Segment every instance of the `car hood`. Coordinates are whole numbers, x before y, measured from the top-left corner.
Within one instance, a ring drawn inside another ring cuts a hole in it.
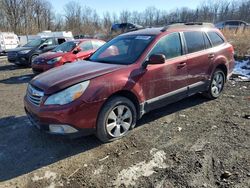
[[[32,47],[16,47],[18,48],[11,49],[6,52],[17,52],[25,50],[31,50],[34,48]]]
[[[84,81],[89,80],[102,75],[112,72],[121,68],[125,66],[124,65],[120,65],[108,64],[93,62],[85,61],[80,61],[78,62],[54,68],[48,71],[37,76],[31,80],[30,84],[34,86],[43,90],[45,94],[51,94],[59,91],[70,86],[78,83]]]
[[[40,57],[38,58],[46,59],[44,60],[49,60],[54,58],[59,57],[65,54],[64,52],[47,52],[38,56]]]

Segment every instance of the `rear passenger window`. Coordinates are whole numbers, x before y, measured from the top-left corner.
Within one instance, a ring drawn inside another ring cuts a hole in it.
[[[168,35],[164,37],[158,42],[150,53],[149,56],[153,54],[162,54],[166,56],[166,59],[168,59],[180,56],[182,55],[182,48],[179,33],[174,33],[169,35]]]
[[[206,34],[204,32],[203,36],[204,36],[205,45],[207,49],[212,47],[212,46]]]
[[[184,32],[184,34],[186,42],[188,53],[191,53],[203,50],[205,49],[205,46],[203,37],[203,33],[198,31],[194,31],[190,32]]]
[[[58,44],[61,44],[65,42],[66,40],[62,38],[60,39],[59,37],[58,42]]]
[[[223,37],[221,37],[215,32],[208,32],[208,35],[210,39],[212,42],[213,46],[217,46],[224,43],[224,40],[221,38]]]

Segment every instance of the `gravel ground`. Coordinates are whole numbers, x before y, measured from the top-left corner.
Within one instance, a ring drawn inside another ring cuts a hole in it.
[[[108,144],[102,144],[93,136],[73,140],[47,135],[32,127],[24,113],[23,104],[23,98],[26,89],[27,83],[33,76],[31,70],[26,68],[18,68],[0,59],[0,91],[1,95],[0,104],[0,187],[121,187],[154,187],[158,188],[173,187],[202,187],[206,188],[221,187],[250,188],[250,180],[250,82],[241,82],[229,81],[222,96],[218,99],[209,101],[198,95],[186,99],[147,114],[138,122],[138,126],[125,138]]]

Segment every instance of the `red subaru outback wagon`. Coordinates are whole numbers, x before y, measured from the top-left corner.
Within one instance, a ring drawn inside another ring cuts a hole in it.
[[[88,134],[95,133],[101,141],[108,142],[125,136],[135,125],[138,119],[151,110],[161,107],[199,92],[204,94],[212,99],[219,97],[222,91],[227,78],[231,75],[234,66],[233,47],[226,40],[218,29],[214,28],[212,24],[198,23],[188,23],[186,24],[174,24],[161,28],[149,28],[120,35],[99,48],[88,60],[67,65],[50,70],[36,77],[29,83],[24,101],[26,111],[32,123],[41,129],[53,134],[73,135],[78,134]]]

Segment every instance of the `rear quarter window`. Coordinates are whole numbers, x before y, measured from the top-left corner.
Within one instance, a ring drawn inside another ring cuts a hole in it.
[[[203,33],[198,31],[192,31],[190,32],[184,32],[184,35],[186,42],[188,53],[191,53],[199,51],[206,49],[204,42]]]
[[[213,46],[217,46],[223,44],[224,42],[224,40],[218,33],[214,32],[207,32],[208,35],[213,45]]]
[[[207,35],[204,33],[203,37],[204,36],[205,45],[207,49],[212,47],[212,46],[209,40]]]

